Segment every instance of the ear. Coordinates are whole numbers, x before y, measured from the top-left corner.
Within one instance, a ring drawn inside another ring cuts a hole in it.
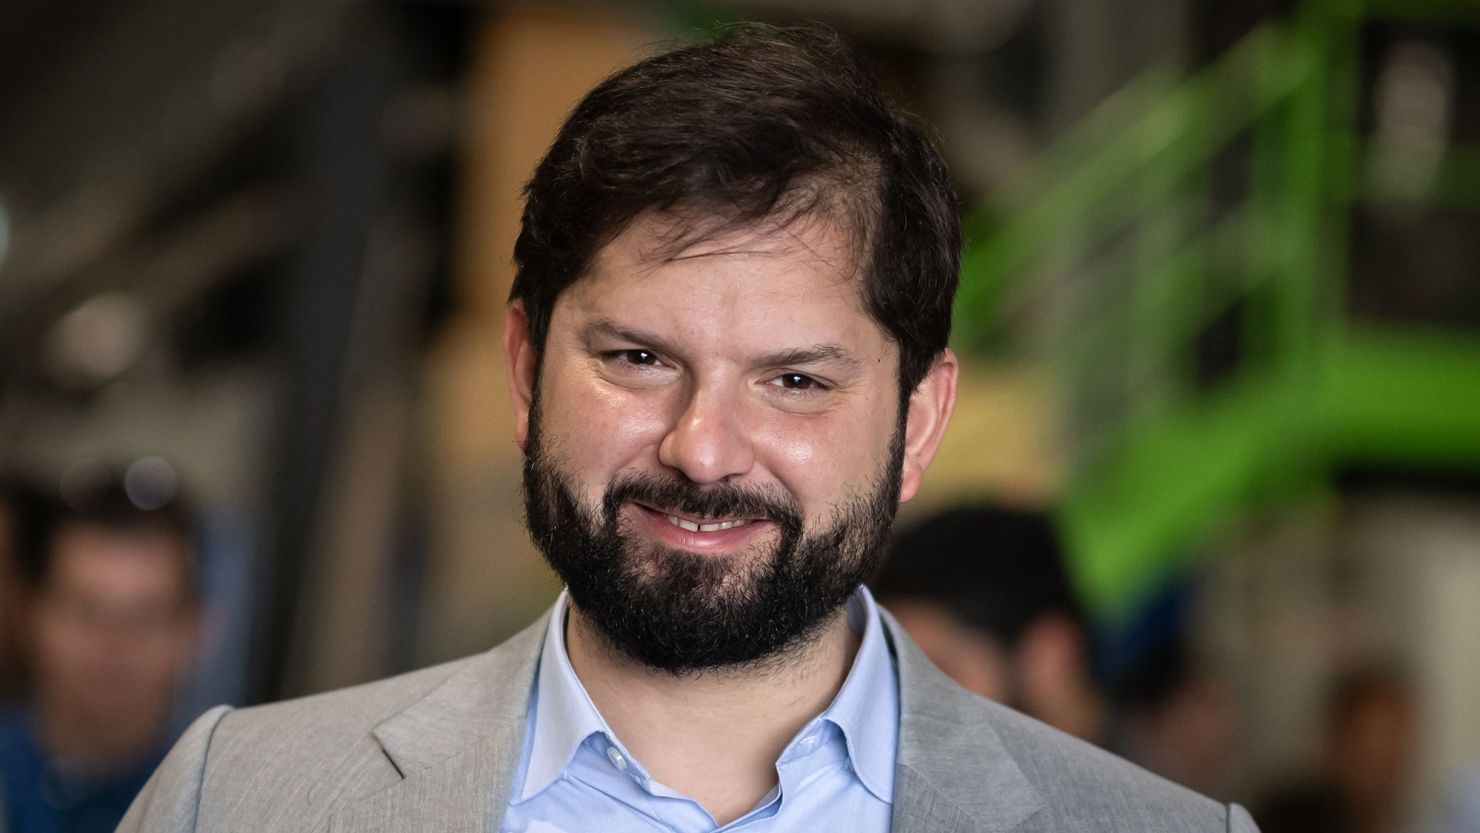
[[[908,501],[917,493],[926,470],[935,456],[954,408],[957,388],[958,364],[953,352],[947,348],[938,356],[930,369],[910,396],[905,428],[903,467],[901,481],[900,502]]]
[[[514,301],[509,306],[503,336],[503,349],[506,365],[506,371],[515,418],[515,439],[520,448],[524,448],[528,436],[530,411],[533,400],[535,381],[537,352],[531,340],[528,318],[520,301]]]

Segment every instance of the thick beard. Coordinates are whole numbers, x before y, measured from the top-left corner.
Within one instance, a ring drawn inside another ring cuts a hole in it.
[[[532,539],[569,591],[574,605],[612,649],[645,665],[677,675],[781,663],[814,638],[860,584],[871,578],[882,562],[898,501],[903,453],[902,426],[895,430],[884,466],[868,490],[839,505],[836,519],[822,530],[806,531],[794,497],[778,489],[763,490],[724,484],[702,487],[680,478],[626,475],[609,482],[599,510],[582,505],[575,497],[570,478],[540,441],[538,403],[531,411],[523,480],[526,520]],[[621,519],[622,508],[634,500],[694,515],[766,518],[777,527],[780,536],[765,551],[727,556],[707,556],[636,541]]]

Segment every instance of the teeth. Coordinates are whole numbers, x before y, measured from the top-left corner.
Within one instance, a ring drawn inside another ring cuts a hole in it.
[[[749,519],[744,519],[725,521],[709,524],[701,524],[671,515],[666,515],[667,520],[674,525],[691,532],[712,532],[730,529],[749,523]]]

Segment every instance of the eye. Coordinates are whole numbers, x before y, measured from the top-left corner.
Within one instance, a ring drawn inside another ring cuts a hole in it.
[[[812,377],[799,373],[783,373],[774,378],[770,383],[789,391],[808,391],[825,389],[824,385]]]
[[[659,363],[658,357],[653,352],[643,349],[630,349],[628,350],[620,351],[620,355],[623,360],[630,364],[640,366],[651,366]]]
[[[672,381],[679,376],[679,367],[657,351],[640,347],[616,347],[612,349],[600,350],[594,356],[599,363],[599,371],[605,379],[615,384],[634,389],[645,389],[659,387]]]
[[[603,358],[610,362],[631,367],[655,367],[663,364],[657,354],[650,350],[637,348],[614,350],[603,354]]]

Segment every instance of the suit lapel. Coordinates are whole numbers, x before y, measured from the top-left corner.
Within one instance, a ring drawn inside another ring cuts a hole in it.
[[[510,794],[523,744],[529,693],[548,620],[548,615],[503,644],[466,666],[416,703],[378,725],[373,732],[389,760],[403,776],[400,782],[382,791],[348,800],[330,818],[328,828],[332,833],[420,830],[478,833],[496,827]]]
[[[510,737],[503,749],[483,744],[446,760],[435,766],[411,774],[400,784],[356,801],[331,816],[328,830],[333,833],[389,833],[393,831],[434,830],[449,833],[482,833],[495,828],[501,815],[494,810],[505,805],[514,774],[521,737]],[[505,753],[512,748],[516,756],[511,762]]]
[[[893,618],[884,612],[885,630],[899,666],[901,719],[892,820],[892,833],[1004,833],[1018,827],[1042,807],[1041,797],[1027,779],[991,723],[991,704],[961,689],[937,670],[907,636]]]
[[[454,833],[481,833],[496,826],[508,800],[523,745],[529,691],[549,618],[544,616],[526,630],[459,671],[419,701],[375,727],[374,735],[403,779],[388,789],[347,800],[329,819],[329,833],[369,833],[432,829]],[[933,667],[886,611],[885,632],[899,667],[901,718],[892,825],[893,833],[1008,833],[1041,809],[1042,802],[991,725],[990,705],[959,688]]]

